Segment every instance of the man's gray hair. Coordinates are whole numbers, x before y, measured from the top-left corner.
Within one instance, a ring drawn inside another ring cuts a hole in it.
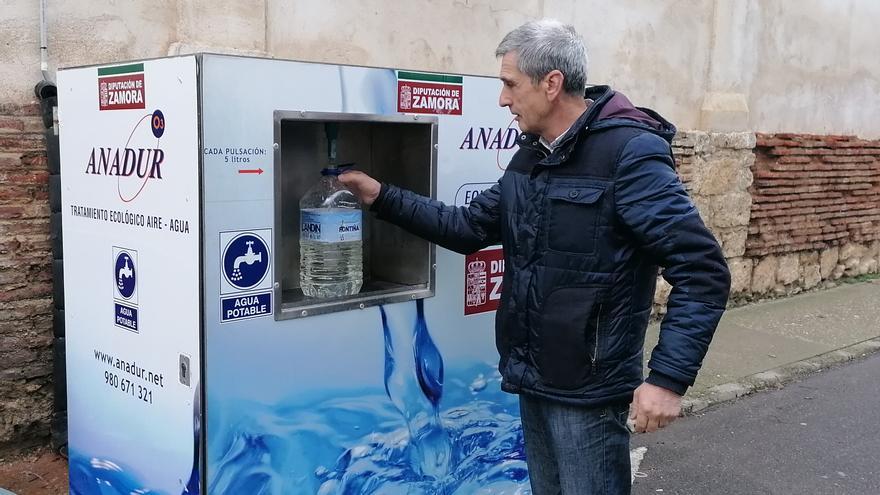
[[[515,52],[518,56],[517,68],[532,79],[535,85],[552,70],[559,70],[564,76],[563,90],[569,94],[582,96],[586,85],[588,60],[585,47],[582,39],[572,26],[553,19],[544,19],[536,21],[530,21],[507,34],[495,50],[496,57],[501,57],[510,52]]]

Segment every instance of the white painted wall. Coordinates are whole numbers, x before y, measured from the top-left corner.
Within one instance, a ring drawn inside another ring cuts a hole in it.
[[[95,64],[202,51],[249,54],[282,58],[475,74],[496,75],[498,64],[492,52],[505,33],[526,20],[548,16],[573,23],[585,37],[591,57],[590,83],[607,83],[628,94],[638,105],[654,107],[683,129],[840,134],[880,137],[880,105],[873,104],[880,96],[880,31],[874,24],[880,17],[880,2],[874,0],[619,0],[419,0],[404,2],[388,0],[48,0],[50,68]],[[0,0],[0,104],[32,101],[32,87],[39,79],[39,0]]]
[[[744,88],[748,96],[752,127],[760,131],[776,132],[805,130],[819,134],[854,134],[880,138],[880,54],[880,25],[880,0],[800,0],[795,2],[780,0],[771,1],[749,0],[755,7],[752,15],[757,27],[754,51],[744,78]]]

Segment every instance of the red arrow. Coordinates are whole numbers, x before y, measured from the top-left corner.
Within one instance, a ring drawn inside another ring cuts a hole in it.
[[[257,168],[259,169],[242,169],[238,170],[239,175],[240,174],[260,174],[264,173],[262,168]]]

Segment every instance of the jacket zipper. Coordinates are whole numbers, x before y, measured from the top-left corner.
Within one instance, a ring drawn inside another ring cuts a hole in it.
[[[602,309],[604,308],[600,302],[596,318],[595,341],[592,355],[590,356],[591,364],[591,371],[594,376],[597,372],[598,363],[599,337],[600,324]]]

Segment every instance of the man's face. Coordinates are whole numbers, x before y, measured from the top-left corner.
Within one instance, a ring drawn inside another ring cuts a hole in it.
[[[503,56],[501,61],[500,78],[503,84],[499,99],[499,106],[508,107],[515,118],[521,131],[537,134],[541,134],[544,129],[545,121],[550,109],[550,102],[547,97],[545,85],[543,80],[537,84],[533,84],[531,78],[517,68],[518,56],[517,52],[508,52]]]

